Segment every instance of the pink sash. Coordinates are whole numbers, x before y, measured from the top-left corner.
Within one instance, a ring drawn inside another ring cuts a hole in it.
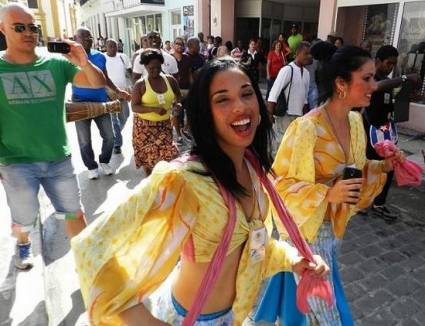
[[[232,194],[217,181],[216,181],[224,201],[229,210],[229,218],[224,233],[223,237],[210,263],[193,302],[183,322],[183,326],[191,326],[196,322],[207,299],[211,288],[215,284],[225,257],[233,232],[236,222],[236,200]],[[308,245],[302,236],[297,226],[291,218],[286,210],[280,197],[276,191],[273,184],[267,177],[256,157],[251,150],[246,150],[245,157],[254,168],[262,184],[268,193],[278,213],[280,219],[287,230],[292,242],[297,249],[300,255],[304,257],[307,261],[314,263],[313,255]],[[297,306],[301,312],[306,313],[310,311],[307,300],[308,296],[317,296],[323,298],[329,305],[333,305],[333,297],[330,283],[326,280],[319,278],[314,275],[313,271],[305,270],[302,275],[297,290]],[[190,161],[194,157],[188,157]]]

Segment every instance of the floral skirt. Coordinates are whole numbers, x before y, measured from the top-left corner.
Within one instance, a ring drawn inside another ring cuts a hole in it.
[[[177,148],[173,143],[172,125],[170,120],[155,122],[142,119],[135,115],[133,125],[133,144],[135,164],[137,168],[144,167],[151,169],[155,166],[155,164],[162,160],[170,161],[178,156],[178,152]]]

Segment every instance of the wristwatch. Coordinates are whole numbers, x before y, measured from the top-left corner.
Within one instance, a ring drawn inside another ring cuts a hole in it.
[[[402,82],[406,82],[408,78],[407,76],[403,74],[404,75],[401,75]]]

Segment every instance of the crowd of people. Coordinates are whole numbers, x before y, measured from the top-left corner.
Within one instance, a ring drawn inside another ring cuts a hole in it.
[[[350,218],[370,207],[378,215],[388,220],[397,218],[385,205],[394,164],[403,160],[401,151],[386,159],[377,156],[372,146],[384,138],[397,142],[393,113],[392,89],[406,82],[417,82],[415,74],[388,79],[397,61],[397,49],[387,45],[378,50],[375,60],[363,47],[343,45],[343,40],[306,42],[295,24],[287,41],[281,33],[266,55],[258,39],[250,39],[247,50],[239,40],[235,47],[218,36],[178,37],[172,42],[162,42],[159,32],[151,32],[140,40],[141,46],[130,59],[120,51],[120,43],[112,39],[103,40],[104,54],[93,48],[93,37],[89,28],[79,27],[73,41],[67,40],[71,51],[63,57],[36,55],[38,29],[28,8],[16,3],[0,8],[0,29],[5,35],[8,48],[0,57],[0,172],[13,222],[13,231],[17,238],[16,267],[22,269],[32,268],[30,232],[38,215],[38,191],[41,185],[55,208],[57,218],[65,221],[90,322],[94,325],[159,325],[241,325],[246,322],[280,322],[286,325],[354,325],[338,271],[338,252]],[[77,179],[73,169],[65,128],[65,86],[72,82],[72,101],[76,103],[102,103],[119,98],[121,111],[115,114],[106,113],[75,123],[81,155],[90,179],[100,178],[99,168],[106,176],[115,173],[109,163],[113,153],[119,155],[124,140],[121,132],[132,110],[134,162],[147,175],[131,196],[109,214],[104,214],[86,227]],[[93,120],[103,140],[98,163],[94,156],[90,132]],[[267,92],[265,100],[259,87],[262,69],[266,70]],[[312,293],[306,312],[297,304]],[[190,147],[190,152],[180,154],[179,147],[184,143]],[[282,307],[271,311],[270,303],[282,301]],[[298,290],[303,283],[305,294]]]

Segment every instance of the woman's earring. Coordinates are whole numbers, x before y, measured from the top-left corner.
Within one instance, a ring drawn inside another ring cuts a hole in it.
[[[258,124],[259,126],[261,123],[261,115],[259,115]]]
[[[341,90],[343,91],[338,92],[338,95],[339,99],[344,100],[346,98],[347,94],[346,90]]]

